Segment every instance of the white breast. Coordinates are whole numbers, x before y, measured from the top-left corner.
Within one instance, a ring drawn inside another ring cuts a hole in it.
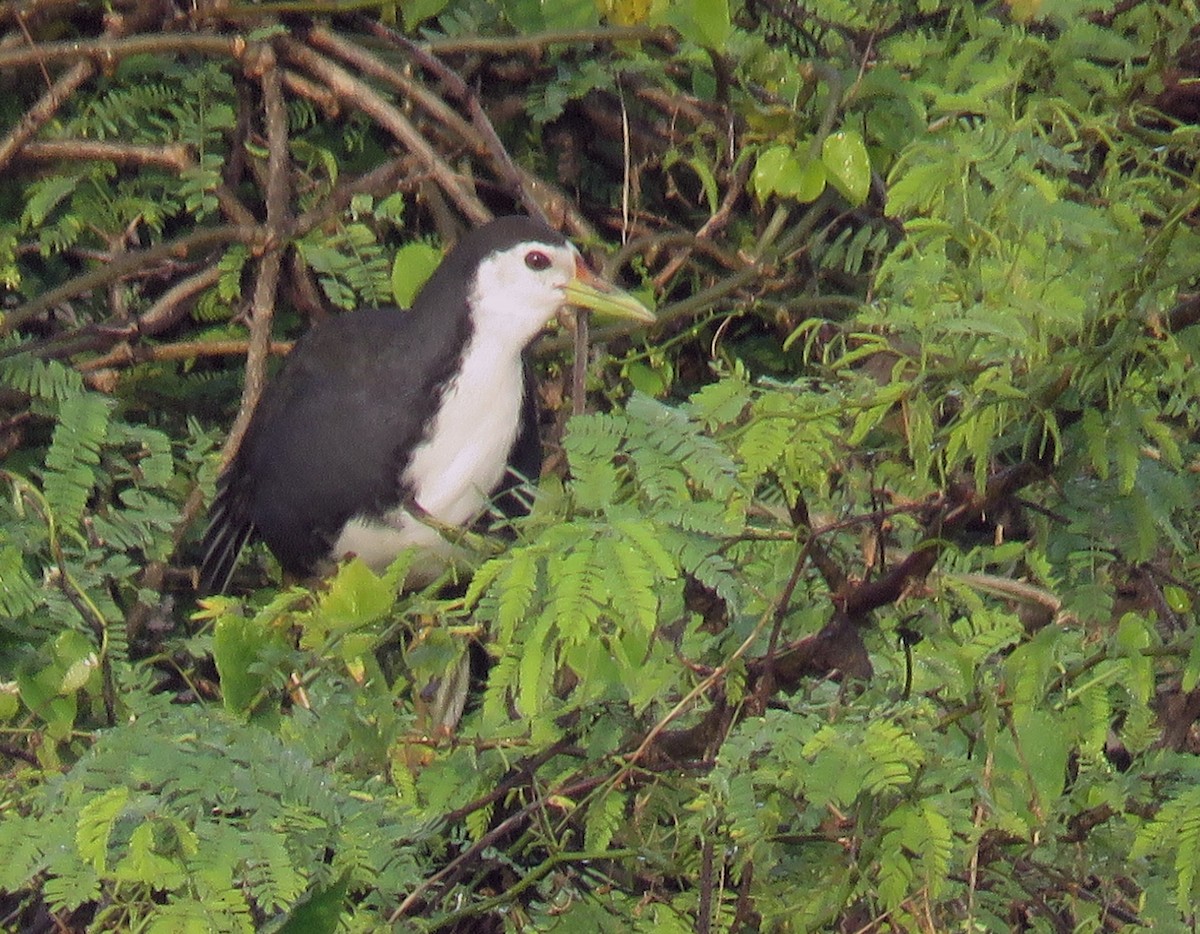
[[[476,520],[506,471],[507,460],[519,430],[524,388],[524,370],[519,347],[515,351],[476,336],[467,344],[460,374],[444,389],[439,412],[428,435],[416,449],[402,478],[403,485],[412,490],[414,501],[430,516],[447,525],[465,526]],[[386,567],[403,548],[414,546],[427,553],[426,570],[412,575],[418,579],[433,577],[453,552],[453,547],[435,530],[398,506],[379,521],[358,517],[347,524],[333,547],[334,558],[355,554],[379,572]]]
[[[461,525],[477,517],[490,493],[502,478],[510,451],[518,433],[524,389],[523,365],[519,354],[507,353],[473,337],[464,355],[462,371],[444,391],[441,408],[427,440],[416,449],[404,477],[420,506],[443,523]]]

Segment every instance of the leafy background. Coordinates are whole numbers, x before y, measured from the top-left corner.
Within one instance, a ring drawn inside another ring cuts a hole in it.
[[[280,2],[191,4],[0,3],[0,272],[5,288],[0,325],[0,753],[0,916],[14,930],[826,930],[859,931],[1192,929],[1200,880],[1197,497],[1200,13],[1192,0],[821,0]],[[472,537],[473,572],[410,595],[352,561],[318,590],[286,585],[264,552],[247,561],[230,597],[196,601],[191,574],[204,504],[276,357],[312,322],[355,306],[405,301],[461,228],[513,210],[543,213],[659,309],[649,334],[550,335],[538,348],[548,468],[514,542]]]

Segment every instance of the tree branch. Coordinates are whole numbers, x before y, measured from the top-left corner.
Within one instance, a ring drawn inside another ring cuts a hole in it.
[[[293,39],[280,39],[279,46],[289,60],[325,82],[341,102],[367,113],[415,155],[437,183],[455,203],[472,224],[481,224],[491,218],[491,213],[464,184],[462,179],[430,145],[413,125],[398,109],[384,100],[368,85],[320,55],[304,44]]]

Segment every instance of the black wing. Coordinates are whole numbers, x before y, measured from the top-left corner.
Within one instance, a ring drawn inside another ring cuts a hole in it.
[[[201,591],[218,593],[226,587],[240,551],[252,535],[262,537],[288,572],[307,575],[325,558],[345,522],[356,515],[381,513],[401,502],[400,478],[409,455],[422,436],[470,334],[466,310],[443,309],[439,320],[391,309],[365,309],[329,320],[304,335],[264,394],[237,455],[220,478],[202,545]]]

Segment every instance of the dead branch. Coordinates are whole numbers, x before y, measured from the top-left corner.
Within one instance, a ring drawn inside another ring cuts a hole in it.
[[[492,215],[467,186],[464,179],[450,167],[407,118],[394,106],[386,101],[368,85],[297,40],[286,38],[279,41],[282,52],[292,63],[318,78],[330,88],[341,103],[367,113],[417,157],[420,162],[472,224],[481,224]]]

